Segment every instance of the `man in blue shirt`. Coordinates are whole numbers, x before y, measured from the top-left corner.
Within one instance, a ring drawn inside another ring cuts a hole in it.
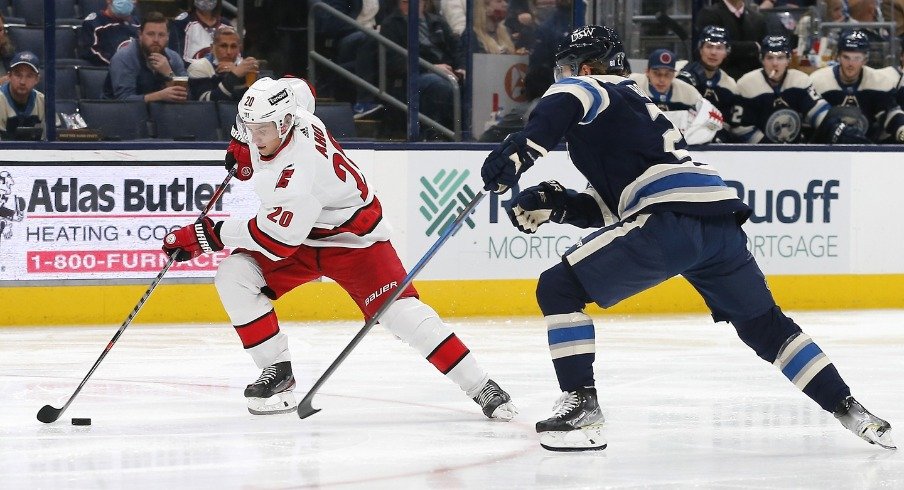
[[[139,30],[138,40],[118,50],[112,58],[109,73],[105,85],[105,98],[124,100],[142,100],[146,102],[164,101],[169,102],[179,102],[187,100],[188,91],[186,86],[169,84],[174,76],[187,76],[186,68],[180,56],[174,51],[167,48],[168,36],[167,18],[157,12],[151,12],[145,18]]]

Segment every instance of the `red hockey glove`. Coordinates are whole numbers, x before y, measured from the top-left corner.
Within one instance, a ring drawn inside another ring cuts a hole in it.
[[[216,252],[221,250],[225,247],[219,237],[219,222],[216,226],[210,218],[205,217],[200,221],[191,225],[185,226],[166,235],[162,248],[168,256],[175,252],[175,260],[179,262],[190,260],[204,253]]]
[[[231,170],[235,166],[237,166],[235,177],[242,181],[247,181],[252,177],[253,171],[250,151],[248,145],[233,138],[230,143],[227,149],[227,153],[224,160],[224,165],[227,170]]]

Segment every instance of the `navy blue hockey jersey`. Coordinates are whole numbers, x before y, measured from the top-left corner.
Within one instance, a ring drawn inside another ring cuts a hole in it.
[[[865,120],[863,124],[868,126],[867,136],[876,143],[896,135],[900,131],[904,131],[904,115],[896,100],[896,86],[893,79],[878,70],[864,65],[859,81],[849,84],[843,84],[839,72],[840,67],[836,65],[822,68],[810,74],[814,87],[828,103],[835,107],[859,107]]]
[[[738,92],[735,109],[732,114],[733,130],[741,141],[751,143],[767,142],[776,143],[795,143],[803,140],[803,126],[818,128],[831,106],[814,89],[807,74],[795,69],[788,69],[779,86],[771,86],[764,70],[759,69],[746,74],[737,81]]]
[[[727,117],[733,108],[735,95],[737,90],[735,80],[721,69],[715,71],[712,77],[707,78],[705,66],[698,62],[688,63],[682,66],[682,60],[675,65],[679,71],[677,78],[691,84],[703,97],[709,101]]]
[[[91,62],[94,66],[108,66],[113,56],[120,47],[133,38],[137,39],[139,26],[136,20],[125,20],[109,17],[101,13],[93,12],[85,18],[79,31],[78,49],[80,57]]]
[[[738,197],[736,190],[726,186],[716,170],[704,164],[692,162],[686,143],[678,130],[632,80],[609,74],[566,78],[552,85],[534,108],[523,133],[530,140],[548,150],[554,148],[564,136],[573,163],[589,182],[608,209],[602,209],[604,216],[610,211],[622,220],[643,211],[666,210],[698,215],[712,215],[740,212],[746,215],[750,210]]]

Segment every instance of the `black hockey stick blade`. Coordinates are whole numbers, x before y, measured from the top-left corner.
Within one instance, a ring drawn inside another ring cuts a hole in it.
[[[297,410],[300,419],[304,419],[320,411],[312,407],[311,401],[320,388],[378,321],[388,308],[393,304],[412,282],[417,275],[432,258],[443,244],[461,228],[462,224],[470,215],[485,196],[484,191],[480,191],[470,196],[471,200],[460,210],[456,218],[443,229],[438,239],[410,271],[375,313],[357,333],[349,343],[316,382],[298,405]]]
[[[37,414],[37,419],[41,422],[47,424],[51,423],[57,420],[61,414],[62,410],[53,407],[49,405],[46,405],[41,408]]]
[[[304,419],[310,416],[315,414],[321,410],[313,408],[312,404],[310,399],[306,397],[297,407],[298,415],[300,419]]]

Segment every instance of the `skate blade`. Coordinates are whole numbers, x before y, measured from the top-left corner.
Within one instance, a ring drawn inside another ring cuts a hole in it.
[[[602,425],[593,425],[570,431],[545,431],[540,433],[540,445],[545,449],[552,451],[579,451],[602,450],[607,447],[607,442],[602,433]]]
[[[252,415],[268,415],[290,413],[294,413],[298,405],[292,392],[287,391],[275,395],[269,398],[247,398],[248,410]]]
[[[496,408],[493,412],[490,417],[492,419],[497,419],[503,421],[511,421],[518,412],[517,408],[510,402],[506,402]]]
[[[897,449],[891,437],[890,430],[886,430],[880,433],[876,429],[875,427],[869,427],[859,436],[871,444],[875,444],[886,449],[895,450]]]

